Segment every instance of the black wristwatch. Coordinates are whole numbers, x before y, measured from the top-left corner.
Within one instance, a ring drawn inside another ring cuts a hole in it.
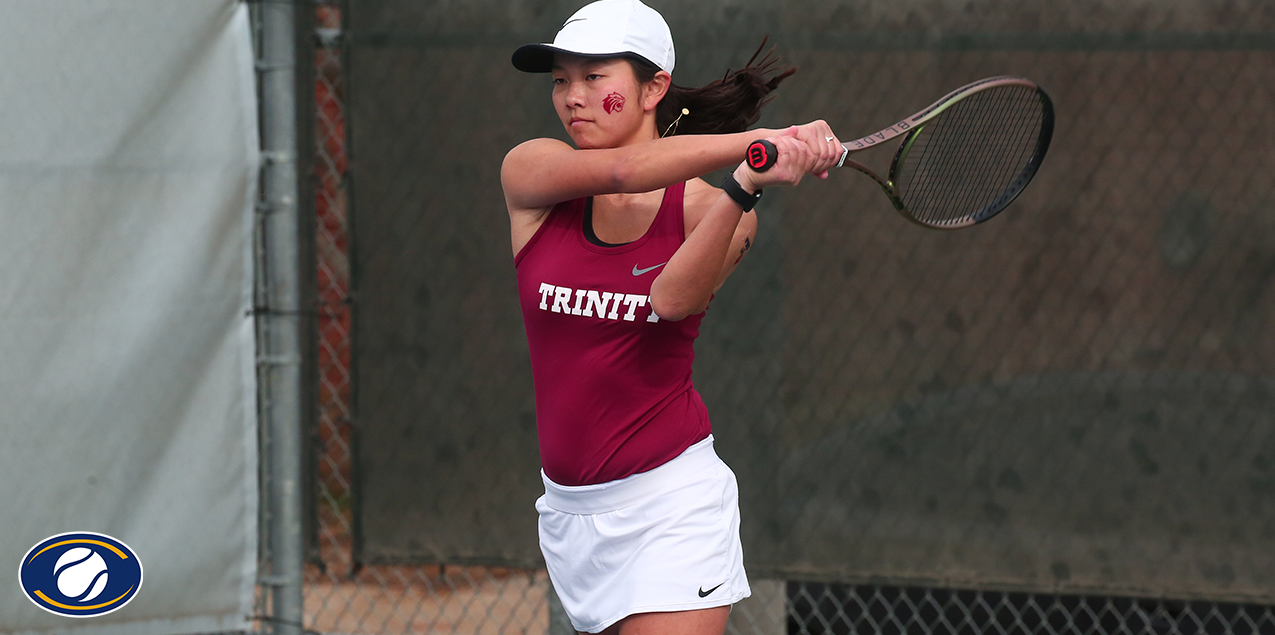
[[[755,193],[749,193],[743,189],[733,176],[733,172],[728,172],[722,181],[721,187],[741,208],[742,212],[748,212],[753,208],[762,195],[762,190],[758,189]]]

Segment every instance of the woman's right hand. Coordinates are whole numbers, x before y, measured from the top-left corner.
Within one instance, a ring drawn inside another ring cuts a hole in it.
[[[734,172],[735,179],[746,190],[752,192],[768,187],[783,185],[796,186],[806,174],[827,170],[821,165],[827,161],[809,143],[799,137],[801,131],[798,126],[793,126],[774,136],[766,138],[778,149],[776,163],[764,172],[759,172],[748,166],[747,162],[741,163]]]

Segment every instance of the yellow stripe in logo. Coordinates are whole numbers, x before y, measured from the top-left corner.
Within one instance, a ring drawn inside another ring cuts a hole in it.
[[[50,545],[46,547],[32,556],[28,563],[34,560],[34,558],[48,550],[58,546],[69,544],[77,544],[82,543],[93,544],[105,547],[112,551],[122,559],[128,559],[128,555],[116,547],[107,543],[101,541],[86,539],[75,539],[58,542]]]
[[[117,602],[128,595],[132,591],[134,587],[130,587],[124,594],[112,600],[105,603],[89,606],[74,606],[61,603],[54,601],[49,598],[40,590],[36,590],[35,594],[48,603],[57,607],[70,610],[90,610],[105,607]]]

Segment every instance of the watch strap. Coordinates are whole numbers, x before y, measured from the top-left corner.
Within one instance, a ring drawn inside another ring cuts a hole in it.
[[[723,179],[721,183],[721,187],[740,207],[743,212],[751,211],[762,195],[762,190],[758,190],[754,193],[750,193],[744,190],[734,177],[732,173],[728,172]]]

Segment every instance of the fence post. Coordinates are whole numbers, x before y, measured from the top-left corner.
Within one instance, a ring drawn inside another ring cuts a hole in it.
[[[259,61],[262,156],[262,242],[263,254],[258,264],[265,270],[257,279],[264,282],[259,351],[262,423],[266,426],[267,494],[269,573],[261,582],[271,587],[271,632],[280,635],[300,635],[303,631],[303,562],[302,487],[302,328],[300,241],[301,226],[297,166],[296,51],[294,3],[288,1],[261,2],[260,15],[261,39]]]

